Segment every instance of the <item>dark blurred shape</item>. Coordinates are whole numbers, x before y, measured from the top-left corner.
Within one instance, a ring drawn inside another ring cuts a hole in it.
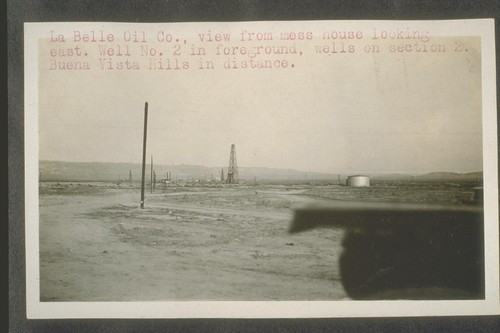
[[[346,232],[342,243],[343,250],[340,259],[340,268],[342,283],[347,294],[354,299],[484,299],[484,222],[482,205],[441,206],[435,205],[383,203],[353,202],[334,201],[331,205],[310,207],[296,210],[294,219],[290,227],[290,232],[295,233],[318,227],[344,228]]]
[[[473,190],[473,200],[472,198],[473,203],[480,204],[482,205],[484,200],[484,192],[483,187],[474,187]]]

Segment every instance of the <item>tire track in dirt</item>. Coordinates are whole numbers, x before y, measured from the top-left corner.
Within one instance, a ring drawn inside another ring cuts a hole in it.
[[[163,204],[149,204],[148,207],[153,208],[164,208],[181,210],[194,212],[204,214],[210,213],[210,214],[233,215],[243,215],[264,218],[281,219],[285,220],[291,218],[293,214],[292,212],[281,212],[256,210],[244,209],[220,208],[203,206],[186,203],[176,203],[166,202]]]

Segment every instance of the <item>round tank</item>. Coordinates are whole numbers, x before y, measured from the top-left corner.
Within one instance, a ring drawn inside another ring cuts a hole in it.
[[[350,176],[347,178],[347,182],[346,184],[347,186],[356,187],[369,187],[370,185],[370,178],[367,176],[360,175],[356,175],[354,176]]]

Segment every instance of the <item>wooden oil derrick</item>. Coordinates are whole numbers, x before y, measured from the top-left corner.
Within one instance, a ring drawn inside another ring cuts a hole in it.
[[[228,183],[232,183],[233,184],[238,183],[239,179],[237,163],[235,148],[235,144],[232,144],[231,147],[230,157],[229,161],[229,165],[227,174],[227,178],[226,182]]]

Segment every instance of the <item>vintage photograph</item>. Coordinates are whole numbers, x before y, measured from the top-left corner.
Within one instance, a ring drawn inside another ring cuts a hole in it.
[[[32,157],[26,155],[34,184],[27,185],[28,196],[37,200],[32,222],[27,222],[27,249],[33,251],[34,301],[39,306],[80,302],[127,302],[324,301],[345,304],[358,301],[427,300],[483,301],[488,298],[487,280],[490,254],[485,254],[485,225],[495,228],[498,222],[485,213],[488,200],[495,199],[496,175],[492,181],[487,146],[497,137],[485,123],[496,123],[495,110],[485,98],[491,88],[485,87],[485,46],[492,42],[457,22],[448,26],[419,22],[295,22],[184,23],[180,24],[47,23],[27,25],[32,53],[28,73],[33,89],[27,88]]]

